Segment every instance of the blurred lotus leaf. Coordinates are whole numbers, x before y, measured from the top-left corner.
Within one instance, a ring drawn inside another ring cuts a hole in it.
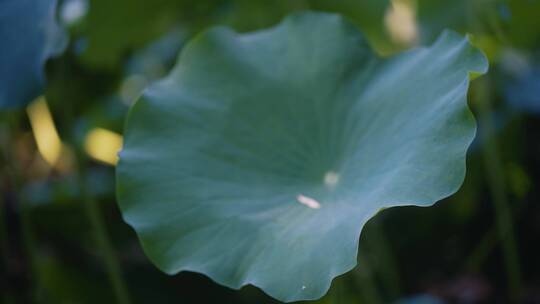
[[[525,72],[506,82],[505,95],[506,99],[509,103],[511,105],[517,109],[538,114],[540,113],[540,67],[535,67],[533,66]]]
[[[240,31],[247,31],[269,26],[276,23],[286,15],[296,10],[300,10],[310,8],[317,10],[339,13],[349,18],[352,22],[360,27],[370,42],[377,45],[387,43],[384,31],[383,21],[385,12],[388,6],[388,0],[366,0],[362,1],[350,0],[336,0],[332,1],[320,0],[299,1],[279,0],[232,0],[224,11],[221,18],[224,23]]]
[[[45,83],[44,66],[47,59],[61,53],[66,46],[67,38],[64,31],[56,22],[56,0],[1,0],[0,5],[0,40],[2,44],[2,54],[0,58],[0,108],[14,108],[23,106],[39,95],[43,91]]]
[[[115,67],[126,53],[138,48],[159,37],[178,25],[180,19],[187,26],[204,25],[212,14],[212,10],[219,6],[222,1],[204,1],[182,0],[156,0],[152,1],[140,0],[91,0],[86,27],[88,42],[87,48],[82,55],[82,60],[87,64],[100,68],[111,69]]]
[[[211,24],[226,24],[240,31],[248,31],[269,26],[280,20],[284,16],[293,11],[310,7],[317,9],[339,12],[351,18],[355,23],[359,24],[373,42],[378,43],[382,41],[383,31],[382,20],[388,0],[355,1],[351,0],[322,1],[318,0],[304,1],[274,0],[221,0],[217,1],[169,0],[156,0],[151,2],[143,0],[91,0],[87,24],[88,46],[81,57],[85,63],[99,68],[114,68],[125,54],[159,37],[174,28],[182,28],[194,32]]]
[[[338,15],[305,12],[293,14],[274,28],[240,35],[220,26],[196,37],[185,47],[175,68],[166,78],[147,88],[131,110],[125,131],[125,143],[117,170],[117,194],[124,218],[137,232],[147,256],[164,272],[172,274],[185,270],[204,273],[219,283],[235,289],[251,283],[281,301],[316,299],[325,294],[333,278],[356,266],[359,237],[363,225],[382,208],[404,205],[429,206],[456,191],[464,179],[466,151],[475,134],[475,123],[466,101],[470,72],[486,73],[486,58],[464,38],[453,32],[444,32],[431,47],[412,50],[387,59],[377,58],[355,27]]]
[[[423,42],[432,42],[442,30],[446,28],[451,28],[452,30],[459,31],[463,30],[467,24],[468,18],[474,5],[474,1],[462,0],[457,0],[452,2],[452,5],[448,5],[448,2],[444,0],[419,0],[417,4],[418,6],[418,20],[420,27],[420,35]]]
[[[350,0],[337,0],[333,1],[317,0],[311,0],[310,3],[312,8],[319,10],[339,13],[347,17],[356,25],[360,28],[368,41],[379,50],[385,51],[388,48],[390,48],[388,38],[384,26],[384,17],[389,5],[389,0],[366,0],[362,1]]]
[[[500,43],[507,44],[520,48],[530,48],[536,46],[540,43],[540,19],[538,15],[540,8],[540,0],[479,1],[457,0],[450,5],[446,0],[417,0],[418,15],[423,41],[431,41],[443,28],[450,28],[461,32],[472,31],[496,37]]]
[[[509,40],[518,47],[532,47],[540,45],[540,19],[539,15],[540,9],[540,0],[509,0],[506,8],[508,15],[506,25],[508,29]]]

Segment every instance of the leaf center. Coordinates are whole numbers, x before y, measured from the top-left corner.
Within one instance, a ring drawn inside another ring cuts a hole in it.
[[[331,189],[335,188],[339,181],[339,174],[334,171],[329,171],[325,173],[323,181],[324,181],[325,186]]]

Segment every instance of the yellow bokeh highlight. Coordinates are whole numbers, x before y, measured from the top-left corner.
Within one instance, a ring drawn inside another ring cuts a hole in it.
[[[41,155],[50,166],[55,166],[59,159],[62,152],[62,143],[57,131],[45,98],[41,96],[31,103],[27,108],[27,112],[37,146],[38,150]]]
[[[392,0],[385,16],[385,26],[393,41],[397,43],[409,46],[415,44],[418,40],[418,28],[416,20],[416,6],[414,0]]]
[[[85,142],[85,150],[90,156],[96,160],[100,161],[107,164],[114,165],[118,162],[118,153],[122,146],[122,136],[114,132],[101,128],[97,128],[90,131],[86,137]]]

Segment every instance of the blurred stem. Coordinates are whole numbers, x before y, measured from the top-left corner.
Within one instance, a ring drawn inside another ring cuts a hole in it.
[[[26,203],[22,197],[22,195],[18,195],[19,211],[20,220],[21,226],[21,231],[25,249],[26,255],[29,260],[30,270],[30,278],[38,278],[38,262],[36,254],[35,239],[30,216],[30,211]],[[33,284],[32,280],[29,281],[30,289],[32,293],[31,299],[36,300],[37,295],[35,286]]]
[[[7,222],[5,208],[7,211],[7,204],[4,199],[3,196],[0,196],[0,205],[1,203],[0,210],[0,241],[2,260],[5,261],[5,266],[9,265],[8,264],[8,241],[7,236],[8,238],[7,229]]]
[[[345,299],[344,301],[345,295],[344,286],[344,282],[341,281],[344,278],[340,278],[341,280],[335,280],[332,287],[331,292],[330,302],[333,304],[339,304],[346,303]]]
[[[467,259],[464,268],[468,271],[478,272],[483,263],[490,254],[492,250],[496,247],[498,240],[498,232],[495,228],[491,228],[483,237],[481,241],[477,243],[471,254]]]
[[[497,5],[499,5],[502,3],[499,1],[494,1],[489,5],[484,6],[484,9],[488,10],[487,22],[487,26],[491,29],[495,36],[502,44],[507,46],[510,45],[510,40],[506,35],[500,20],[499,15],[497,11]]]
[[[508,200],[504,177],[503,167],[495,135],[495,124],[490,103],[489,86],[488,77],[478,79],[476,85],[475,98],[480,125],[480,136],[483,141],[482,150],[484,163],[484,167],[492,200],[494,205],[495,217],[498,235],[502,245],[505,266],[508,278],[510,292],[514,299],[518,296],[520,285],[520,272],[519,257],[515,237],[511,211]]]
[[[497,225],[493,225],[485,234],[480,242],[477,243],[467,261],[464,266],[465,269],[469,271],[478,272],[480,268],[486,259],[490,254],[496,247],[499,241]],[[514,210],[514,214],[518,216],[521,214],[523,207],[521,204],[519,207]]]
[[[383,297],[379,294],[376,282],[374,279],[377,275],[385,286],[385,301],[389,298],[396,299],[400,294],[400,282],[397,265],[393,256],[391,253],[392,251],[381,224],[377,218],[368,226],[370,227],[364,239],[366,246],[371,249],[371,253],[360,253],[359,258],[359,264],[355,272],[355,276],[359,282],[362,296],[364,303],[383,303]],[[375,271],[371,265],[377,265],[377,271]]]
[[[382,226],[379,220],[375,219],[371,225],[370,234],[366,239],[376,255],[376,259],[380,262],[377,264],[378,268],[378,272],[385,286],[389,296],[392,298],[397,298],[400,294],[400,282],[397,264],[393,255],[392,250]]]
[[[79,185],[81,197],[83,201],[85,213],[90,223],[95,240],[102,255],[110,282],[114,290],[117,302],[121,304],[129,304],[130,300],[126,285],[122,275],[120,265],[115,255],[113,247],[107,233],[106,226],[98,204],[92,197],[87,188],[86,175],[86,169],[84,165],[86,160],[81,151],[76,154],[78,161],[77,180]]]
[[[9,113],[4,117],[7,122],[5,124],[6,131],[1,137],[1,150],[2,160],[4,164],[5,175],[7,179],[7,190],[3,195],[4,210],[7,210],[8,204],[8,200],[13,200],[15,209],[18,213],[24,254],[28,262],[28,279],[29,288],[27,296],[33,302],[37,302],[37,294],[33,279],[37,277],[37,258],[35,254],[35,239],[30,218],[29,209],[25,199],[21,192],[22,184],[22,176],[19,164],[12,154],[12,140],[14,131],[18,127],[21,117],[20,113]],[[3,221],[1,229],[5,229],[5,233],[6,247],[3,249],[7,260],[9,253],[7,250],[7,221]],[[9,263],[5,265],[9,268]],[[8,215],[4,213],[2,216]]]
[[[373,278],[372,272],[365,256],[361,254],[359,258],[359,264],[354,272],[355,278],[357,279],[359,288],[363,299],[362,303],[366,303],[373,304],[383,303],[381,296],[378,292],[376,284]]]
[[[12,303],[15,301],[12,297],[10,287],[8,281],[9,270],[8,272],[9,262],[8,241],[6,212],[3,210],[7,210],[7,203],[1,195],[0,198],[0,235],[0,241],[2,260],[3,265],[1,270],[3,274],[2,282],[3,284],[2,289],[2,303]]]
[[[77,140],[77,134],[73,131],[68,138],[70,145],[74,149],[76,158],[75,169],[76,178],[80,192],[80,196],[82,200],[85,214],[91,226],[93,236],[104,262],[109,281],[113,289],[116,299],[116,303],[123,304],[130,304],[131,302],[127,287],[122,274],[121,268],[108,235],[106,225],[97,201],[92,196],[87,186],[86,173],[87,168],[86,165],[88,160],[85,154]],[[69,126],[75,126],[77,122],[74,103],[66,103],[63,110],[65,123]]]

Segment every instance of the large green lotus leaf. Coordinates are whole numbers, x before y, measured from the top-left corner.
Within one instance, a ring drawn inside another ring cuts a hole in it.
[[[456,191],[464,179],[466,151],[475,133],[475,123],[466,103],[470,72],[484,73],[488,67],[485,57],[464,38],[453,32],[446,32],[429,48],[417,49],[386,59],[376,57],[355,27],[337,15],[305,12],[292,15],[273,28],[247,34],[238,34],[226,28],[215,28],[198,36],[187,45],[170,75],[146,89],[131,110],[125,130],[125,141],[117,171],[117,193],[124,218],[137,232],[147,255],[164,272],[172,274],[185,270],[204,273],[219,283],[234,288],[253,283],[278,300],[289,301],[319,298],[327,291],[333,278],[356,266],[359,235],[364,224],[382,208],[403,205],[428,206]]]
[[[45,79],[43,68],[47,59],[60,53],[65,47],[67,41],[65,33],[61,27],[56,23],[56,0],[0,0],[0,7],[0,108],[12,108],[22,106],[29,102],[40,94],[43,89]]]

